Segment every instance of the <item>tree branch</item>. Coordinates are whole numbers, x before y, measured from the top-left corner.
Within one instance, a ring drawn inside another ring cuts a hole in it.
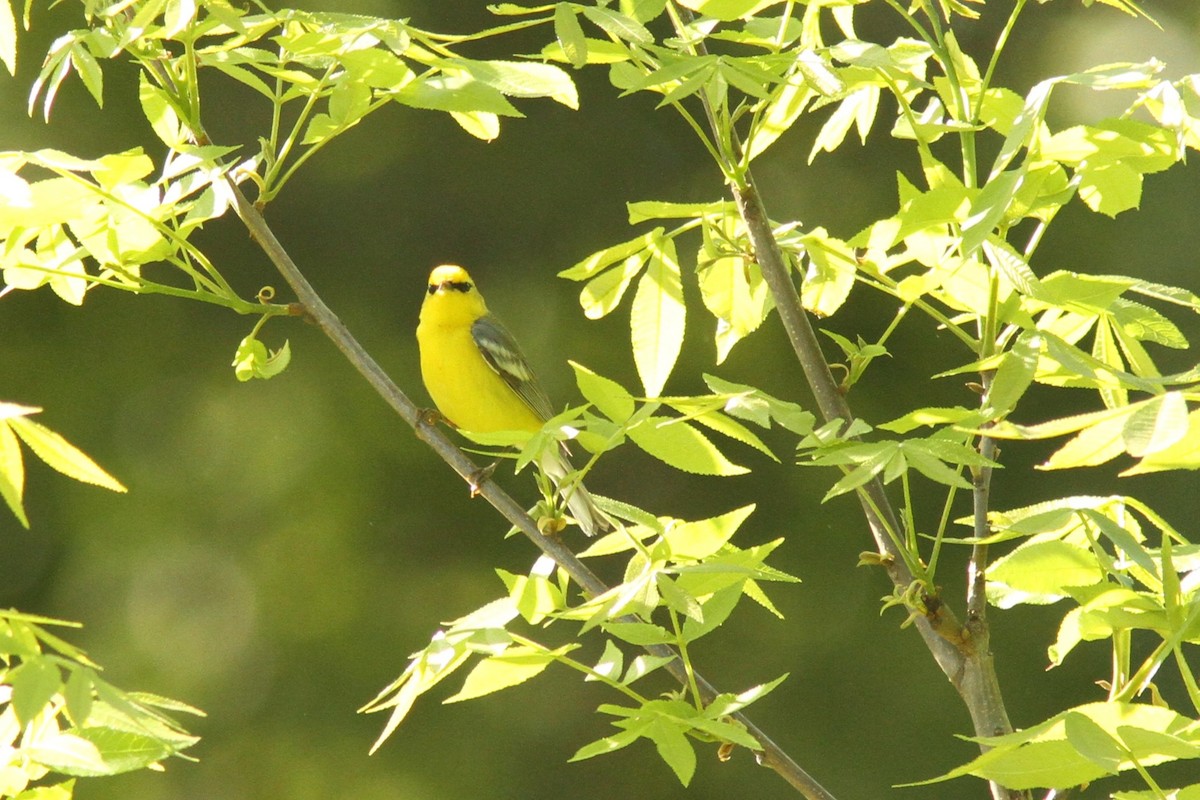
[[[731,189],[755,250],[755,256],[772,296],[785,330],[825,421],[840,419],[846,426],[854,418],[830,371],[808,317],[803,308],[788,265],[773,232],[766,209],[747,169],[740,183],[734,183]],[[989,636],[985,618],[981,614],[964,627],[950,608],[935,595],[923,593],[924,613],[916,618],[916,626],[933,657],[965,702],[977,736],[993,736],[1012,731],[989,649]],[[914,580],[886,526],[896,531],[896,516],[881,481],[875,477],[857,495],[891,580],[898,589],[905,592]],[[1015,800],[1026,795],[991,783],[991,793],[996,800]]]

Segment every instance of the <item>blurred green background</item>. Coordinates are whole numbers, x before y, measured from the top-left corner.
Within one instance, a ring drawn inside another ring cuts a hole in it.
[[[296,321],[271,322],[263,337],[273,348],[290,339],[293,365],[276,381],[238,384],[228,363],[252,321],[197,304],[100,290],[74,309],[44,290],[0,299],[0,399],[46,407],[40,419],[84,449],[131,489],[122,497],[74,483],[35,463],[28,475],[29,533],[0,513],[0,605],[85,622],[73,636],[120,686],[179,698],[206,709],[196,763],[172,761],[164,774],[142,773],[83,783],[80,798],[550,798],[791,796],[789,788],[741,751],[725,765],[705,746],[693,787],[685,791],[645,743],[588,763],[565,763],[578,747],[613,730],[594,707],[618,699],[562,670],[485,700],[441,707],[453,685],[425,700],[377,755],[365,754],[385,719],[354,712],[395,676],[438,626],[502,592],[492,568],[525,571],[536,555],[522,539],[503,540],[504,524],[394,417],[316,330]],[[599,323],[582,318],[573,286],[552,276],[599,247],[627,238],[626,200],[715,200],[722,184],[692,132],[649,97],[617,99],[602,68],[579,73],[581,112],[546,101],[520,103],[528,119],[508,122],[495,143],[474,141],[444,115],[391,107],[350,132],[309,165],[268,210],[268,220],[328,303],[409,394],[423,404],[413,332],[427,270],[448,260],[470,267],[494,310],[508,321],[560,404],[575,399],[568,357],[634,387],[626,307]],[[758,503],[740,535],[747,544],[787,536],[773,563],[805,582],[768,588],[787,619],[781,623],[747,602],[697,655],[700,669],[722,688],[741,689],[790,672],[791,678],[750,715],[828,788],[842,798],[884,797],[893,783],[927,778],[970,758],[969,722],[956,695],[896,611],[879,617],[879,597],[890,590],[882,574],[853,566],[870,541],[853,499],[818,504],[833,476],[788,466],[791,442],[775,437],[782,466],[751,452],[731,452],[755,474],[725,481],[680,475],[628,447],[606,459],[589,482],[596,491],[686,519]],[[1141,210],[1110,221],[1075,207],[1056,222],[1033,267],[1134,275],[1198,290],[1200,182],[1194,165],[1148,178]],[[1034,81],[1100,63],[1160,57],[1173,77],[1200,70],[1200,3],[1145,2],[1164,30],[1110,9],[1063,1],[1027,9],[999,81],[1024,93]],[[846,236],[895,209],[895,170],[918,176],[909,145],[888,139],[885,109],[865,149],[855,141],[807,166],[808,148],[827,111],[796,126],[755,168],[771,214]],[[105,110],[99,115],[77,80],[63,88],[51,125],[25,117],[25,98],[49,39],[78,22],[74,3],[35,13],[17,79],[0,79],[0,149],[60,148],[87,157],[139,145],[160,152],[137,104],[131,69],[106,66]],[[1059,608],[995,614],[993,645],[1015,725],[1031,724],[1071,704],[1100,698],[1108,654],[1085,646],[1057,671],[1044,672]],[[970,402],[961,382],[926,377],[967,357],[913,313],[850,400],[861,417],[880,423],[915,403]],[[1117,467],[1064,475],[1030,472],[1049,446],[1009,445],[993,493],[999,509],[1067,493],[1142,495],[1181,528],[1199,510],[1191,474],[1117,480]],[[693,287],[684,357],[668,390],[699,393],[704,370],[807,404],[808,396],[775,318],[714,369],[712,331]],[[406,18],[427,29],[465,33],[493,23],[482,3],[331,0],[321,8]],[[234,219],[207,226],[201,241],[244,297],[280,280]],[[243,88],[210,76],[204,107],[215,141],[253,143],[269,111]],[[891,320],[890,302],[861,292],[824,328],[871,339]],[[1117,99],[1068,89],[1056,94],[1055,125],[1097,119],[1124,107]],[[984,20],[957,29],[967,52],[989,54],[1007,3],[991,2]],[[887,41],[907,32],[879,2],[860,14],[860,35]],[[547,31],[469,49],[478,57],[538,50]],[[983,797],[983,785],[960,783],[903,790],[919,798]],[[1023,417],[1032,421],[1093,400],[1048,392]],[[960,558],[942,571],[949,595],[960,596]],[[1193,355],[1155,352],[1167,370],[1191,366]],[[919,497],[927,528],[935,524],[938,494]],[[533,499],[528,479],[499,478],[523,499]],[[1175,319],[1194,340],[1195,319]]]

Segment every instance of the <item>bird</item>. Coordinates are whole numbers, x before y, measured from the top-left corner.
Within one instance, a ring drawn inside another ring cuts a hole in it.
[[[510,331],[491,313],[470,275],[462,266],[445,263],[432,269],[420,313],[417,334],[423,383],[441,415],[455,427],[472,432],[522,431],[537,432],[553,414],[551,403]],[[553,481],[581,529],[590,537],[609,530],[614,526],[580,482],[564,487],[561,483],[572,470],[565,444],[545,449],[538,461],[544,473]]]

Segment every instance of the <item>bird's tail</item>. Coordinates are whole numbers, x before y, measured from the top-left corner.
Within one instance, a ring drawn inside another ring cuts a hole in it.
[[[596,505],[592,497],[580,481],[564,487],[562,482],[572,470],[564,448],[551,449],[547,448],[540,460],[540,467],[559,489],[560,494],[565,497],[570,512],[587,536],[592,536],[609,531],[614,527],[612,521]]]

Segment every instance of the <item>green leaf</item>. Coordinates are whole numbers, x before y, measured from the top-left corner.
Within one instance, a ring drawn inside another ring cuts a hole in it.
[[[802,237],[810,261],[801,288],[801,298],[805,309],[820,317],[830,317],[844,304],[854,284],[856,260],[852,249],[844,242],[832,237],[822,228],[818,228]]]
[[[524,117],[497,89],[465,75],[440,75],[422,76],[391,95],[396,101],[414,108],[452,112],[487,112],[501,116]]]
[[[1132,456],[1140,458],[1158,453],[1180,441],[1188,431],[1188,412],[1184,395],[1180,392],[1169,392],[1149,400],[1128,417],[1122,429],[1122,436],[1125,450]]]
[[[12,689],[11,704],[18,721],[23,725],[27,725],[48,706],[51,700],[62,688],[62,677],[58,668],[45,657],[33,657],[8,673],[7,680]]]
[[[1174,444],[1146,456],[1137,464],[1121,473],[1124,476],[1149,473],[1177,469],[1200,469],[1200,408],[1188,414],[1186,431]]]
[[[484,141],[491,141],[498,137],[500,130],[499,116],[491,112],[477,111],[467,112],[451,111],[450,114],[454,121],[469,134]]]
[[[610,639],[605,641],[605,645],[603,653],[592,669],[597,674],[611,680],[619,680],[623,669],[624,659],[623,653],[617,644]],[[595,680],[594,676],[588,675],[585,680]]]
[[[1001,589],[991,584],[1002,584],[1010,590],[1027,596],[1014,602],[1049,603],[1068,595],[1071,588],[1091,586],[1101,581],[1104,574],[1092,551],[1058,540],[1045,541],[1033,541],[1022,545],[1011,553],[997,560],[988,568],[989,600]],[[1012,603],[1002,602],[997,595],[998,606],[1007,607]],[[1012,601],[1011,592],[1004,592],[1005,598]]]
[[[8,419],[0,418],[0,492],[10,509],[24,528],[28,529],[30,525],[23,507],[24,470],[23,460],[18,440],[10,427]]]
[[[81,727],[86,724],[93,706],[93,688],[90,671],[85,668],[76,668],[71,670],[63,692],[67,712],[74,727]]]
[[[1080,785],[1104,776],[1135,768],[1139,769],[1182,758],[1196,758],[1200,753],[1195,722],[1168,709],[1150,705],[1119,702],[1101,702],[1074,707],[1036,725],[1002,736],[976,739],[990,748],[970,762],[926,783],[970,775],[997,782],[1010,789],[1023,790],[1038,788],[1063,789]],[[1117,752],[1102,741],[1104,736],[1112,741],[1122,755],[1115,764],[1110,757]]]
[[[738,582],[716,592],[701,604],[701,614],[699,619],[693,617],[685,620],[682,633],[685,641],[692,642],[708,634],[724,623],[743,596],[743,582]]]
[[[651,416],[627,432],[631,440],[646,452],[678,470],[695,474],[728,476],[746,474],[749,470],[728,460],[706,437],[692,426],[673,418],[657,416]]]
[[[583,396],[602,413],[617,424],[624,424],[634,414],[635,404],[631,395],[619,384],[612,380],[599,375],[574,362],[570,362],[576,376],[576,382]]]
[[[1027,331],[1021,334],[1013,345],[1004,355],[999,367],[993,377],[986,399],[990,414],[996,417],[1004,416],[1013,410],[1033,381],[1041,350],[1041,338],[1035,333]]]
[[[551,651],[522,645],[514,645],[503,652],[484,659],[468,674],[461,689],[443,702],[452,703],[477,698],[524,682],[543,672],[548,665],[579,645],[566,645]]]
[[[993,175],[973,200],[967,216],[962,225],[962,257],[972,258],[988,236],[995,232],[997,226],[1004,218],[1025,177],[1024,168]]]
[[[651,231],[627,241],[601,249],[571,267],[558,273],[558,277],[577,281],[589,279],[601,270],[614,264],[625,260],[648,249],[652,243],[663,236],[665,229],[657,226]]]
[[[1140,172],[1122,163],[1114,163],[1080,170],[1079,174],[1081,179],[1077,190],[1080,198],[1092,211],[1113,217],[1124,211],[1139,207],[1142,193],[1143,177]]]
[[[770,693],[790,676],[786,673],[774,680],[751,688],[737,694],[723,693],[717,696],[705,709],[706,715],[712,718],[717,718],[730,715],[740,711]]]
[[[257,378],[266,380],[276,376],[284,371],[290,362],[290,346],[288,341],[277,351],[269,352],[263,343],[251,335],[246,337],[240,342],[235,354],[235,358],[231,365],[235,370],[235,375],[239,381],[245,382]]]
[[[657,720],[645,729],[644,734],[653,741],[660,756],[671,768],[682,785],[688,786],[696,768],[696,754],[688,738],[676,723],[666,720]]]
[[[674,366],[682,345],[685,323],[685,309],[682,292],[681,271],[674,242],[671,238],[651,241],[649,263],[639,282],[631,310],[631,336],[634,359],[647,396],[657,398]]]
[[[178,116],[165,91],[151,82],[144,71],[139,73],[139,99],[142,110],[158,138],[172,149],[178,149],[186,144],[186,139]]]
[[[629,256],[619,267],[606,270],[588,282],[580,293],[580,302],[586,317],[590,319],[598,319],[615,310],[632,281],[641,271],[649,255],[644,251]]]
[[[613,37],[636,44],[651,44],[654,40],[653,35],[638,21],[626,15],[601,6],[583,6],[580,10],[592,22]]]
[[[495,89],[504,95],[523,98],[548,97],[572,109],[578,109],[578,95],[574,83],[568,74],[558,67],[550,64],[494,60],[482,61],[463,59],[447,59],[444,63],[461,69],[479,82]]]
[[[560,2],[555,6],[554,24],[555,36],[567,61],[578,70],[588,63],[588,52],[587,41],[582,28],[579,23],[574,9],[568,3]]]
[[[15,18],[9,0],[0,0],[0,60],[8,70],[11,76],[15,76],[16,70],[17,48],[17,35]]]
[[[88,456],[65,440],[62,436],[31,420],[24,418],[13,418],[8,421],[12,429],[39,458],[52,468],[73,479],[118,492],[127,492],[126,487],[102,469]]]
[[[675,636],[664,628],[656,624],[637,622],[606,622],[601,625],[605,631],[616,638],[631,644],[640,646],[651,645],[671,644],[676,641]]]
[[[768,7],[784,2],[784,0],[678,0],[679,4],[705,16],[724,21],[731,21],[748,17],[755,14]]]
[[[682,522],[674,525],[667,530],[663,537],[670,551],[672,559],[704,560],[721,549],[756,508],[753,503],[718,516],[702,520]]]

